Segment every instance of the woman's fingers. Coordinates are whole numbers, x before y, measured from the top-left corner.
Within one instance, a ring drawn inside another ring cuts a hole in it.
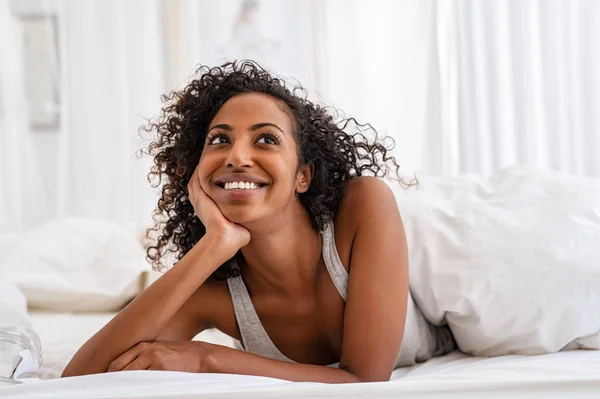
[[[196,168],[188,184],[188,199],[192,205],[197,216],[208,229],[216,219],[215,214],[220,212],[217,206],[204,190],[198,178],[198,169]]]
[[[149,357],[147,356],[140,355],[124,368],[123,367],[122,371],[139,370],[144,370],[148,369],[151,365],[151,363]]]
[[[202,210],[200,209],[201,203],[198,201],[199,193],[201,190],[200,184],[198,178],[198,170],[197,167],[193,174],[188,183],[188,200],[193,205],[194,212],[197,217],[201,218]]]
[[[120,371],[124,369],[128,365],[132,363],[140,354],[147,344],[146,342],[142,342],[135,345],[127,351],[122,354],[109,365],[108,372]]]

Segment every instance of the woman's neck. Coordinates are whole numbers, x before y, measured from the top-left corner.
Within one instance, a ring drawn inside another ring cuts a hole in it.
[[[246,264],[242,271],[244,279],[249,288],[261,292],[270,291],[285,295],[299,295],[313,292],[317,283],[318,268],[321,252],[321,234],[313,229],[309,216],[301,205],[298,203],[293,205],[285,212],[276,218],[269,219],[268,223],[257,223],[260,227],[250,226],[251,242],[241,250]]]

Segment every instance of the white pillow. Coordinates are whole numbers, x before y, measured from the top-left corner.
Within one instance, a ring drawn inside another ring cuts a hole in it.
[[[17,285],[26,296],[30,307],[35,308],[62,311],[115,311],[120,309],[143,289],[143,273],[150,268],[145,259],[144,250],[133,233],[118,225],[104,221],[79,218],[70,218],[57,220],[22,234],[9,250],[7,254],[0,258],[0,277]]]
[[[510,168],[489,179],[471,175],[458,178],[424,178],[418,189],[394,189],[406,229],[409,246],[411,292],[427,319],[434,324],[448,323],[461,350],[477,356],[491,356],[509,354],[538,354],[578,348],[600,349],[600,180],[546,171]]]
[[[42,355],[40,339],[38,335],[34,330],[27,314],[27,307],[26,298],[17,288],[5,281],[0,280],[0,381],[6,382],[7,379],[15,380],[25,377],[29,377],[39,369],[42,361]]]
[[[12,232],[10,233],[4,233],[0,234],[0,262],[2,259],[9,250],[12,247],[16,244],[21,236],[21,233]]]

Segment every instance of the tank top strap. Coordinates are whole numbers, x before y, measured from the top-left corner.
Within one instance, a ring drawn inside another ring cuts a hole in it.
[[[335,244],[334,225],[333,221],[330,221],[327,225],[325,230],[321,232],[323,242],[322,245],[322,253],[325,265],[336,288],[344,301],[347,301],[349,275],[341,261]]]

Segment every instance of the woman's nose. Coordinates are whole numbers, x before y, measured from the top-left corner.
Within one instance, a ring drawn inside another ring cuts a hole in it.
[[[230,150],[227,156],[227,166],[236,167],[252,167],[252,160],[251,151],[245,143],[238,141],[232,145]]]

